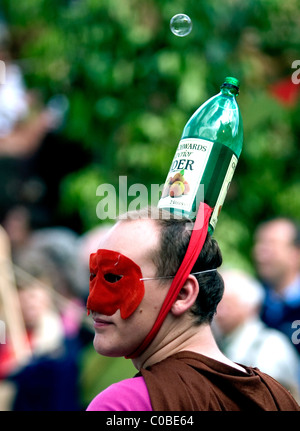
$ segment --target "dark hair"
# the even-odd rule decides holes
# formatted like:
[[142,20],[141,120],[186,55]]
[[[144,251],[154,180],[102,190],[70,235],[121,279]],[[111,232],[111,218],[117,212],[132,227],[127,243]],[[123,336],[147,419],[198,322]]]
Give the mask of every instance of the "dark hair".
[[[176,274],[185,255],[189,242],[194,223],[190,219],[179,217],[163,210],[158,209],[154,207],[148,207],[137,212],[127,213],[126,219],[150,218],[154,219],[161,231],[160,246],[159,250],[152,253],[151,257],[157,269],[156,277],[172,276]],[[224,287],[224,283],[222,278],[218,271],[214,271],[206,273],[195,275],[199,285],[199,293],[196,301],[190,311],[196,318],[195,323],[199,324],[206,323],[210,323],[216,311],[217,306],[223,295]],[[210,234],[207,234],[203,247],[191,272],[191,273],[218,268],[222,263],[222,255],[216,240],[212,238]],[[161,281],[166,283],[166,280]]]
[[267,219],[260,223],[257,227],[256,232],[274,222],[284,222],[288,224],[292,227],[293,231],[292,238],[292,243],[296,248],[300,248],[300,222],[296,219],[292,217],[282,215],[284,216],[278,216]]

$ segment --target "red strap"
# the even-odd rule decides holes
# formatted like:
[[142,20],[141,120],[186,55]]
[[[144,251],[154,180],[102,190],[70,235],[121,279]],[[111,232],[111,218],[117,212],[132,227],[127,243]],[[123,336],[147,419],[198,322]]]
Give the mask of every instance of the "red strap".
[[207,235],[209,221],[212,210],[207,204],[201,203],[199,208],[194,226],[186,253],[184,258],[175,276],[156,320],[152,328],[140,346],[130,355],[124,357],[132,359],[138,357],[149,345],[157,334],[164,320],[171,308],[194,265],[201,251]]

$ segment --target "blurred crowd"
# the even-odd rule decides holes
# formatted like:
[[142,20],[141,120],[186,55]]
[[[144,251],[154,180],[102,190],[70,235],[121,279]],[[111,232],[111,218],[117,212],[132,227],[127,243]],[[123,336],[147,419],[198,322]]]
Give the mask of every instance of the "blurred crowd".
[[47,99],[41,90],[27,87],[23,74],[22,63],[14,58],[14,50],[13,45],[8,27],[2,19],[0,11],[0,58],[5,64],[4,84],[0,84],[0,178],[1,185],[0,192],[0,223],[11,209],[19,205],[25,207],[30,213],[30,221],[33,227],[41,227],[61,222],[72,224],[72,228],[78,231],[81,227],[78,220],[71,221],[57,211],[60,182],[64,176],[85,166],[90,156],[77,141],[65,137],[63,133],[69,110],[69,102],[67,96],[63,94],[54,94]]
[[121,358],[100,358],[93,349],[93,328],[85,306],[88,293],[89,271],[88,265],[90,253],[96,249],[101,237],[107,231],[105,226],[80,236],[67,227],[55,227],[38,229],[31,232],[27,230],[24,209],[18,209],[19,213],[13,223],[3,225],[0,230],[0,319],[6,323],[5,343],[0,345],[0,410],[27,411],[39,411],[84,410],[91,399],[101,388],[123,376],[131,377],[135,372],[131,362]]
[[0,18],[0,59],[5,62],[5,81],[0,87],[0,291],[0,410],[22,411],[27,410],[83,410],[100,389],[124,376],[131,377],[135,372],[131,362],[119,358],[107,360],[98,356],[93,349],[93,329],[85,308],[89,279],[89,254],[94,250],[107,227],[102,227],[80,236],[78,222],[64,223],[63,214],[60,219],[55,214],[58,198],[59,182],[62,176],[85,163],[85,156],[74,142],[62,140],[61,130],[68,110],[68,99],[62,95],[55,95],[45,106],[38,92],[27,89],[20,65],[13,58],[9,31],[5,23]]
[[[56,166],[46,167],[49,158],[45,155],[43,164],[39,155],[51,133],[61,126],[62,112],[51,105],[44,107],[35,93],[27,91],[20,67],[11,60],[9,49],[9,35],[5,26],[0,26],[0,57],[6,64],[6,85],[0,85],[0,181],[0,320],[5,323],[5,337],[0,333],[0,410],[83,410],[94,396],[110,383],[136,374],[130,360],[98,357],[93,348],[93,329],[86,315],[85,305],[88,292],[89,271],[88,266],[89,254],[95,250],[107,227],[103,226],[81,236],[71,227],[46,225],[51,218],[51,207],[56,198],[55,179]],[[223,268],[222,273],[225,283],[225,292],[213,324],[216,339],[220,347],[228,357],[238,363],[254,366],[269,374],[289,389],[299,402],[300,387],[300,228],[296,222],[287,218],[280,217],[262,223],[253,234],[253,270],[251,274],[236,268]],[[67,107],[67,101],[62,98],[63,112]],[[47,192],[50,183],[55,188]],[[49,176],[43,177],[48,168]]]
[[227,356],[236,362],[257,367],[261,370],[269,374],[290,390],[299,403],[300,385],[300,227],[297,221],[286,217],[278,217],[261,223],[254,234],[253,259],[253,274],[234,268],[225,268],[222,273],[225,284],[224,296],[218,307],[214,325],[215,335],[220,347]]

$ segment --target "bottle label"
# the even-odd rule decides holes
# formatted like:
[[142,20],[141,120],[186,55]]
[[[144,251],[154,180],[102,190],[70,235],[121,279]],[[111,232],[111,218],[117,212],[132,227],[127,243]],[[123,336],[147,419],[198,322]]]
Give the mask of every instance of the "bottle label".
[[238,160],[236,156],[233,154],[226,173],[220,192],[217,201],[210,219],[210,223],[213,228],[214,229],[215,229],[218,219],[221,210],[228,190],[235,170],[237,165]]
[[213,146],[213,142],[202,139],[194,138],[185,138],[180,141],[174,157],[162,192],[162,196],[158,204],[158,208],[172,208],[190,212],[204,172],[208,160]]

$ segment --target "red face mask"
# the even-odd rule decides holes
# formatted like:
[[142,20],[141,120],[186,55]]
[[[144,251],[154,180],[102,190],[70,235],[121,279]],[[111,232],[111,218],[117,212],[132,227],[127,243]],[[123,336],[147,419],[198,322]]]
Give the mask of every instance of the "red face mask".
[[117,252],[100,248],[97,252],[90,255],[90,280],[89,295],[87,301],[88,315],[91,310],[108,316],[113,315],[119,308],[122,319],[127,319],[136,309],[142,300],[145,292],[141,269],[137,264],[127,257]]

